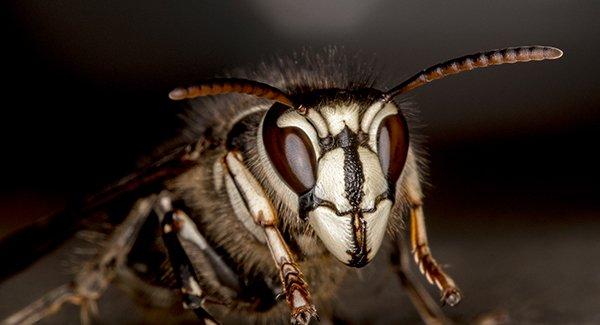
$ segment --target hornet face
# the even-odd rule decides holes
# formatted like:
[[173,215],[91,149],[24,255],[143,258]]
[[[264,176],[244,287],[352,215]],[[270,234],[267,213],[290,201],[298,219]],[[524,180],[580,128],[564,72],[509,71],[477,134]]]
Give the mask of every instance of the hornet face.
[[301,218],[307,220],[330,253],[342,262],[352,267],[362,267],[371,261],[380,247],[387,228],[388,221],[395,198],[395,185],[403,169],[408,149],[408,135],[406,123],[400,111],[394,104],[381,101],[375,90],[368,89],[354,92],[330,90],[312,94],[315,104],[305,106],[304,113],[286,109],[280,105],[273,106],[266,115],[262,127],[262,140],[272,165],[287,185],[298,197],[298,210]]

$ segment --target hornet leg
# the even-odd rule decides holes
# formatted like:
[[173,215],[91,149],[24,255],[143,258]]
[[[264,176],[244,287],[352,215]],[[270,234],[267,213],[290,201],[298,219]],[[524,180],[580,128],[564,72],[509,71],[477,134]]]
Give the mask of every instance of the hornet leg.
[[182,296],[184,308],[192,310],[203,324],[218,324],[214,317],[205,309],[205,305],[207,298],[199,283],[196,271],[194,267],[182,245],[181,238],[183,233],[190,235],[190,231],[193,231],[189,217],[182,211],[173,209],[170,200],[167,196],[162,196],[157,207],[162,232],[162,236],[175,277]]
[[289,249],[276,225],[277,217],[271,202],[258,182],[243,163],[241,156],[236,152],[229,152],[225,158],[226,169],[233,180],[255,222],[263,228],[267,244],[279,272],[280,278],[285,292],[286,300],[291,310],[291,320],[293,324],[308,324],[312,318],[318,318],[315,307],[312,303],[310,293],[302,273],[295,262]]
[[442,293],[442,302],[451,306],[458,304],[461,299],[461,295],[460,291],[451,277],[446,274],[442,268],[433,257],[429,247],[423,210],[422,205],[422,196],[419,177],[414,159],[414,157],[406,162],[409,164],[408,173],[405,187],[410,204],[410,239],[413,256],[421,272],[431,284],[435,284]]
[[58,287],[31,304],[4,320],[2,324],[32,324],[58,311],[64,303],[69,302],[81,306],[81,322],[85,324],[90,323],[90,314],[95,314],[97,307],[96,303],[116,275],[118,268],[124,267],[127,256],[136,239],[139,232],[151,211],[155,197],[150,197],[138,200],[127,217],[115,230],[110,237],[103,251],[98,254],[96,258],[86,263],[71,283]]
[[436,302],[419,282],[414,277],[409,267],[410,255],[401,234],[394,241],[391,259],[391,262],[401,282],[401,284],[425,324],[431,325],[448,324],[452,323],[444,314]]

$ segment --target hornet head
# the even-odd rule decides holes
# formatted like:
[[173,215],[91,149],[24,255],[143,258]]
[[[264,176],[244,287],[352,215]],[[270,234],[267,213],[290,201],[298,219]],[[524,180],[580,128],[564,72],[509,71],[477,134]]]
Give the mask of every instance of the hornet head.
[[276,103],[267,113],[262,124],[262,142],[272,165],[287,185],[298,197],[298,209],[300,217],[308,221],[328,250],[338,259],[349,266],[361,267],[371,261],[381,245],[395,198],[395,185],[404,166],[408,149],[408,131],[405,120],[400,111],[392,102],[383,101],[382,93],[373,89],[346,90],[338,89],[325,89],[301,95],[302,110],[290,109]]

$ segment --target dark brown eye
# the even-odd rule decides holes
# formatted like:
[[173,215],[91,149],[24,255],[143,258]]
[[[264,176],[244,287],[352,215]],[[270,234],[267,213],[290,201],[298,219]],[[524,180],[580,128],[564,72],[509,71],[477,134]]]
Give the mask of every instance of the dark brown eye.
[[277,126],[277,120],[285,110],[277,105],[269,110],[265,118],[263,125],[262,139],[268,156],[274,166],[279,174],[292,190],[298,194],[303,194],[312,188],[315,182],[316,168],[316,163],[315,152],[311,142],[307,135],[300,129],[296,127],[289,127],[281,128]]
[[407,126],[403,117],[399,114],[394,114],[383,119],[379,128],[377,142],[379,159],[383,170],[386,174],[389,181],[395,182],[400,175],[405,163],[407,155],[409,141]]

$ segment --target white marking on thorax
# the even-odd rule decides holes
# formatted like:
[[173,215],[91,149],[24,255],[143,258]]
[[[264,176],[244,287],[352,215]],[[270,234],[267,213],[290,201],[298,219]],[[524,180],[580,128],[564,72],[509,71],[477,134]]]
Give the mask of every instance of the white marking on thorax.
[[259,105],[253,106],[240,112],[236,115],[229,121],[226,122],[228,122],[227,129],[231,130],[234,126],[236,124],[240,121],[246,117],[259,112],[268,110],[270,107],[270,105],[262,104],[263,105]]

